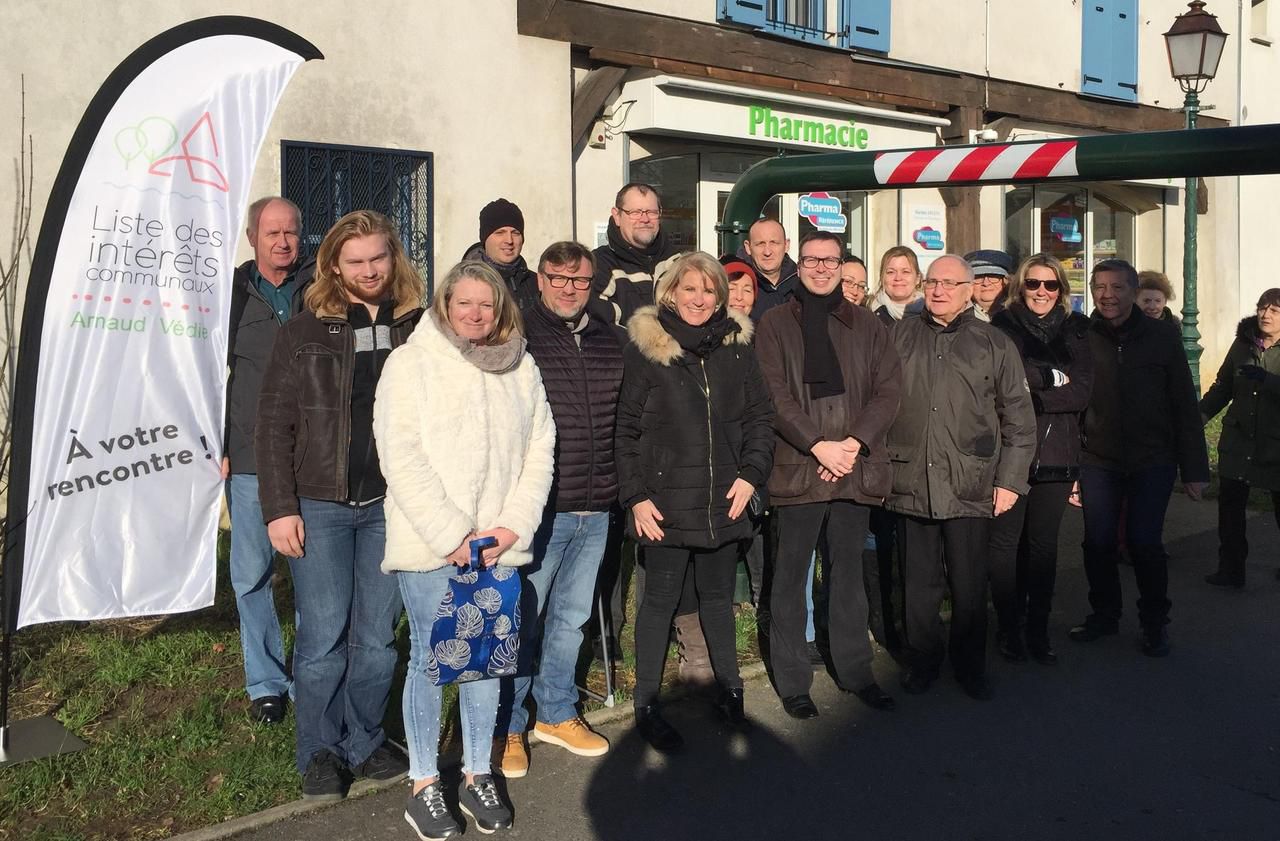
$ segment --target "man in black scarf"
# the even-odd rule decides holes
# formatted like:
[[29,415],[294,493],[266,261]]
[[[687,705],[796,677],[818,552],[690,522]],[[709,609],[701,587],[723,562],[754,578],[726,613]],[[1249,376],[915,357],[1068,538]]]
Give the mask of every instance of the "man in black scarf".
[[617,194],[608,225],[607,244],[596,249],[593,296],[588,308],[596,315],[623,327],[636,309],[654,303],[654,282],[676,254],[676,247],[669,243],[660,225],[661,212],[660,197],[651,185],[633,182],[624,186]]
[[757,332],[757,354],[777,413],[775,458],[768,485],[779,540],[770,592],[770,654],[775,683],[785,710],[796,719],[819,715],[809,693],[813,675],[805,641],[805,587],[810,561],[822,535],[828,571],[830,656],[839,685],[875,709],[892,710],[895,701],[876,684],[868,635],[868,607],[861,566],[871,506],[880,504],[889,489],[889,468],[885,437],[899,407],[900,363],[885,326],[867,309],[854,306],[843,297],[839,272],[843,254],[842,242],[832,233],[815,231],[800,240],[799,280],[794,297],[764,314]]

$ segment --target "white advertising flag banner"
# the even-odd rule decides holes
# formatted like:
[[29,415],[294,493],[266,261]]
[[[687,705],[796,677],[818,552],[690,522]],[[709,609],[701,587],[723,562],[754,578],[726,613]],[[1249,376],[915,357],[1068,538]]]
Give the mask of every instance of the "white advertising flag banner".
[[18,627],[44,622],[172,613],[208,606],[214,599],[216,537],[220,505],[228,323],[234,258],[254,166],[275,106],[304,56],[269,39],[242,34],[218,34],[191,40],[160,54],[122,89],[93,137],[62,224],[45,303],[32,427]]

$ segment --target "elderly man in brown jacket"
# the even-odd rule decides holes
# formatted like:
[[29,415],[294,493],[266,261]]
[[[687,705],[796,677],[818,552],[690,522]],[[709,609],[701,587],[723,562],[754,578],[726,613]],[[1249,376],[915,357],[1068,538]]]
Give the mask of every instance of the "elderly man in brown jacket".
[[853,306],[843,298],[839,273],[843,248],[838,236],[820,231],[807,234],[800,242],[799,284],[792,299],[766,313],[757,329],[757,355],[776,409],[777,446],[768,488],[775,514],[778,543],[770,597],[770,652],[775,684],[786,712],[796,718],[812,718],[819,714],[809,694],[813,676],[805,641],[805,585],[811,556],[824,532],[828,549],[831,658],[839,685],[875,709],[892,710],[895,701],[876,684],[867,629],[868,610],[861,567],[871,505],[879,505],[891,486],[885,436],[899,405],[900,362],[886,329],[868,309]]

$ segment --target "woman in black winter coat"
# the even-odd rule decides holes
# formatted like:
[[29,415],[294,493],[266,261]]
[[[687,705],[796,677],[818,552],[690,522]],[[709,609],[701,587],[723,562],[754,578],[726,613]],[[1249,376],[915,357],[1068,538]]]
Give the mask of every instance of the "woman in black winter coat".
[[627,323],[630,341],[624,350],[624,378],[618,404],[615,445],[622,506],[628,511],[628,530],[642,547],[647,584],[636,620],[636,720],[639,733],[657,750],[676,750],[683,740],[661,716],[657,702],[671,625],[688,565],[692,562],[700,603],[699,613],[714,670],[722,690],[716,707],[729,724],[745,730],[742,684],[737,665],[732,605],[739,541],[751,537],[752,527],[746,511],[755,489],[763,486],[771,470],[773,447],[773,408],[751,344],[753,329],[749,318],[727,310],[728,282],[721,264],[708,254],[696,252],[677,259],[655,286],[656,305],[638,309]]
[[1002,657],[1013,662],[1026,661],[1028,653],[1038,662],[1051,666],[1057,658],[1048,638],[1048,621],[1055,581],[1059,527],[1073,484],[1078,477],[1081,450],[1080,417],[1088,404],[1092,386],[1092,362],[1088,341],[1089,319],[1071,311],[1071,287],[1061,263],[1049,254],[1036,254],[1024,260],[1011,283],[1006,308],[993,317],[992,324],[1006,333],[1020,350],[1037,419],[1038,445],[1030,476],[1030,492],[993,522],[990,535],[990,579],[998,621],[997,642]]

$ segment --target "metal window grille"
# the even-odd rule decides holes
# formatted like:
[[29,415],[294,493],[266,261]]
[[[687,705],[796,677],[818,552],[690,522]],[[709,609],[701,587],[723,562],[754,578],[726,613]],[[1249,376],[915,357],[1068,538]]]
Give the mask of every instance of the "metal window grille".
[[374,210],[387,216],[396,227],[408,257],[426,282],[428,293],[432,290],[433,221],[432,202],[434,189],[433,156],[428,152],[310,143],[282,140],[282,195],[297,204],[302,212],[301,248],[306,257],[314,256],[327,231],[342,216],[354,210]]
[[766,15],[769,28],[780,33],[811,40],[825,41],[828,35],[826,28],[826,0],[770,0],[766,4]]

